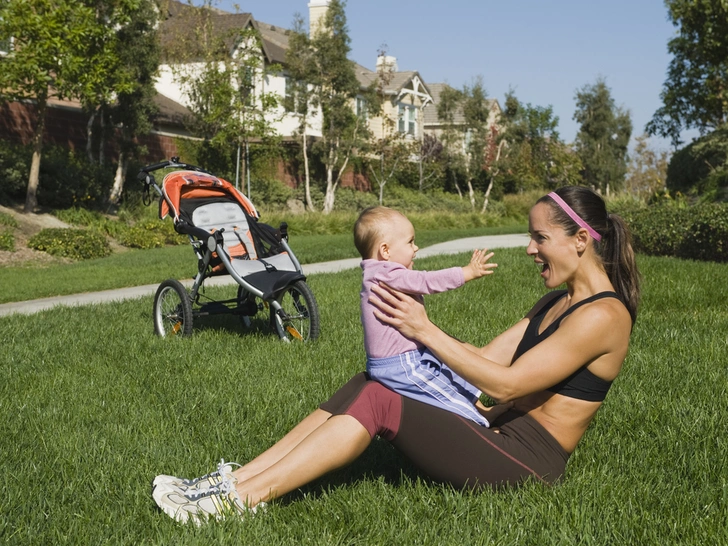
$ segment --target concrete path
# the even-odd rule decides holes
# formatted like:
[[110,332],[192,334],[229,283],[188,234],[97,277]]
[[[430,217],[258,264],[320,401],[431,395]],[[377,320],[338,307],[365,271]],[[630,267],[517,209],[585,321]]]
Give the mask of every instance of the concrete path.
[[[0,304],[0,317],[15,314],[31,314],[58,306],[77,306],[112,302],[154,295],[159,284],[148,285],[95,292],[53,297],[14,303]],[[529,239],[527,235],[520,234],[473,237],[440,243],[419,250],[417,256],[421,258],[437,255],[452,254],[471,251],[476,248],[486,248],[490,249],[520,247],[527,246]],[[324,273],[332,273],[358,267],[361,260],[357,258],[303,265],[304,274],[308,275]],[[236,283],[231,277],[227,276],[215,277],[205,280],[205,286],[222,286]],[[192,285],[192,280],[182,282],[187,286]]]

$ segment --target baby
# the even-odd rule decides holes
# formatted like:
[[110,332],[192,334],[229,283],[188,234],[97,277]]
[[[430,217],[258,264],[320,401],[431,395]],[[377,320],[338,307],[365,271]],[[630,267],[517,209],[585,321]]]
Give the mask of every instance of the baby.
[[415,243],[414,229],[410,221],[400,212],[379,205],[363,210],[354,227],[355,244],[362,257],[363,280],[361,294],[361,318],[364,331],[364,341],[367,358],[367,372],[371,377],[399,394],[451,411],[484,426],[489,426],[488,420],[475,407],[484,408],[479,399],[480,391],[441,362],[426,348],[401,335],[396,329],[382,323],[372,314],[375,308],[369,301],[372,284],[383,283],[393,288],[412,295],[423,302],[422,294],[433,294],[456,288],[469,281],[492,273],[497,264],[486,263],[494,255],[486,250],[475,250],[468,265],[436,271],[416,271],[411,268],[418,248]]

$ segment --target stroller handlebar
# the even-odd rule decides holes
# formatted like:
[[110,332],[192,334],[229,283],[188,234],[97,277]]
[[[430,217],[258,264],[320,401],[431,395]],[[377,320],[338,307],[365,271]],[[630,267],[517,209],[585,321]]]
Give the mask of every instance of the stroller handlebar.
[[148,175],[152,172],[160,169],[167,168],[186,169],[204,173],[211,174],[207,171],[197,166],[179,161],[179,157],[172,157],[171,159],[145,166],[141,168],[138,177],[142,181],[146,180]]
[[149,194],[150,187],[153,187],[157,193],[161,196],[162,192],[161,188],[157,185],[153,175],[151,173],[158,170],[167,168],[193,170],[194,171],[207,174],[213,174],[195,165],[184,163],[179,161],[179,157],[175,156],[168,160],[148,165],[141,168],[136,178],[145,185],[143,201],[146,206],[152,203]]

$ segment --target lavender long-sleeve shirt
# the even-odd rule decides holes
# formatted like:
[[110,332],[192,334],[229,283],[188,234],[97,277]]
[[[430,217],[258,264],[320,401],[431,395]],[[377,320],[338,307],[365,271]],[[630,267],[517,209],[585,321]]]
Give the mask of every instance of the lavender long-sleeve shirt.
[[421,346],[405,337],[394,328],[379,321],[373,314],[374,307],[368,300],[374,283],[385,283],[393,288],[414,295],[422,302],[422,295],[442,292],[462,286],[465,282],[462,267],[455,267],[434,271],[422,271],[410,270],[399,264],[391,262],[366,259],[361,262],[363,277],[361,296],[361,317],[364,333],[364,343],[367,356],[371,358],[379,358],[392,356],[413,350]]

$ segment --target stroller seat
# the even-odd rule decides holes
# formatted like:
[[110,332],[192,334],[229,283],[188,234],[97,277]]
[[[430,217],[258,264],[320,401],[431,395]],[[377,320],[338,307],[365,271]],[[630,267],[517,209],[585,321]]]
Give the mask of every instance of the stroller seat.
[[240,276],[245,277],[253,273],[277,271],[297,271],[297,267],[286,252],[267,257],[263,259],[258,257],[246,214],[240,205],[233,201],[209,203],[196,207],[191,216],[192,221],[194,226],[210,231],[222,231],[225,249],[231,259],[231,263],[234,269]]

